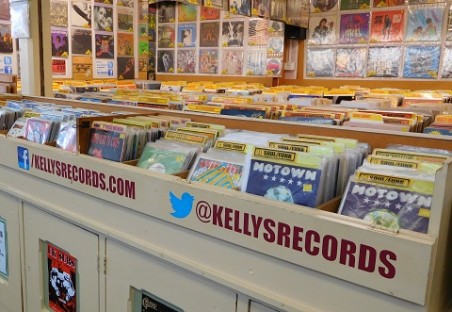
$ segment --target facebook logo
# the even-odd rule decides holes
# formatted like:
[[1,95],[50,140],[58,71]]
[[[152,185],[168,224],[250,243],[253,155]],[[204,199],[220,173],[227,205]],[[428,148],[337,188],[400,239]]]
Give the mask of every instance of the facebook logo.
[[5,73],[8,74],[12,74],[12,67],[10,66],[5,66]]
[[29,170],[30,169],[29,160],[29,152],[27,148],[22,147],[18,146],[17,148],[18,156],[18,166],[23,169],[25,170]]

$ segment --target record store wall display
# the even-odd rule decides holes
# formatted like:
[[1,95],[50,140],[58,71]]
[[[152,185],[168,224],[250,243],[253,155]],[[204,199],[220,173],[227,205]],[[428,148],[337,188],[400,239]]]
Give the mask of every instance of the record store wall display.
[[440,0],[431,1],[409,0],[336,0],[326,2],[322,0],[312,0],[310,9],[309,30],[305,54],[305,78],[324,78],[339,79],[343,78],[364,79],[416,79],[427,80],[452,79],[452,3]]
[[[160,2],[156,4],[157,15],[156,38],[156,67],[157,73],[173,74],[177,73],[207,75],[256,76],[280,76],[282,72],[282,66],[284,47],[284,23],[259,17],[260,12],[268,16],[270,1],[265,4],[256,0],[251,2],[234,0],[229,3],[229,10],[224,10],[222,4],[206,1],[203,6],[197,6],[189,3],[167,2]],[[260,6],[260,10],[250,10],[253,5]],[[294,20],[300,23],[299,18]]]
[[17,65],[18,63],[16,41],[12,39],[11,28],[11,21],[9,0],[0,0],[0,74],[18,74],[18,69]]
[[[138,78],[138,72],[142,71],[147,72],[148,38],[147,22],[148,6],[146,2],[144,18],[140,18],[142,12],[134,5],[135,1],[91,0],[51,0],[50,5],[51,40],[52,48],[52,74],[54,78],[68,78],[84,80],[95,78],[108,78],[129,79]],[[142,19],[144,19],[145,29],[141,29]]]

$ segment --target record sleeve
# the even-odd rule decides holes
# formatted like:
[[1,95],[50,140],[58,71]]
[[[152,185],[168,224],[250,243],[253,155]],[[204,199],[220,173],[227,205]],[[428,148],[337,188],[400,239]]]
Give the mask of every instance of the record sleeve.
[[71,34],[72,34],[71,38],[72,46],[72,53],[74,54],[87,55],[91,55],[92,53],[92,33],[90,30],[80,29],[72,29]]
[[[243,190],[248,193],[262,196],[269,199],[294,204],[303,205],[309,207],[316,207],[320,201],[322,194],[322,178],[323,172],[320,166],[321,161],[319,157],[303,155],[302,160],[298,163],[290,163],[282,161],[273,160],[256,157],[256,151],[263,150],[267,150],[273,155],[285,154],[292,155],[300,154],[296,152],[286,151],[271,149],[259,149],[254,150],[254,155],[250,161],[247,174],[243,184]],[[311,161],[316,164],[308,165]]]
[[286,17],[286,24],[301,27],[308,28],[309,10],[309,1],[305,0],[300,1],[298,0],[287,0]]
[[77,278],[78,274],[77,269],[77,259],[67,252],[56,246],[50,243],[46,243],[47,250],[46,257],[47,266],[46,275],[48,286],[48,302],[49,308],[56,312],[77,312],[78,300],[77,291],[78,287]]
[[284,38],[282,37],[271,37],[270,36],[268,45],[267,50],[269,54],[279,54],[283,53],[284,45]]
[[193,148],[178,146],[175,143],[173,147],[167,146],[162,146],[161,144],[153,143],[148,143],[145,148],[138,162],[137,167],[146,169],[152,171],[169,174],[177,174],[187,169],[188,166],[194,154]]
[[29,141],[38,143],[43,144],[49,141],[51,133],[52,127],[52,121],[46,120],[39,118],[28,118],[25,126],[24,137]]
[[89,145],[88,154],[95,157],[106,159],[114,161],[119,162],[123,161],[126,147],[126,131],[113,131],[96,128],[90,128],[90,141]]
[[196,50],[194,49],[179,49],[177,52],[177,72],[180,73],[195,73],[196,65]]
[[24,137],[26,121],[28,119],[24,118],[20,118],[16,120],[13,125],[9,130],[7,134],[7,136],[16,137]]
[[366,70],[365,61],[366,63],[366,56],[367,48],[339,48],[336,52],[336,58],[335,77],[364,77]]
[[203,0],[203,6],[210,7],[218,8],[224,11],[228,11],[229,7],[229,3],[228,0]]
[[441,40],[442,27],[443,23],[443,12],[445,8],[442,4],[441,6],[413,8],[411,6],[408,11],[408,17],[406,29],[406,41],[414,41],[418,42],[433,41],[437,41]]
[[117,36],[117,48],[118,50],[117,55],[120,56],[133,56],[134,54],[134,39],[133,34],[127,33],[118,33]]
[[218,62],[219,54],[219,50],[217,49],[200,49],[199,52],[199,73],[204,74],[218,74],[219,72],[219,66]]
[[178,24],[178,36],[177,40],[178,44],[178,47],[195,47],[196,45],[197,33],[196,29],[196,25],[195,23],[183,24],[179,23],[181,24]]
[[341,0],[340,5],[340,10],[365,10],[369,8],[370,6],[370,0]]
[[452,78],[452,47],[445,47],[443,51],[443,57],[442,72],[441,77],[444,78]]
[[252,15],[254,16],[258,16],[262,17],[269,18],[270,6],[270,0],[252,0]]
[[286,19],[286,1],[284,0],[270,0],[270,19],[278,21],[285,21]]
[[84,80],[92,79],[92,58],[89,56],[75,56],[73,57],[72,58],[72,71],[73,79],[77,79]]
[[169,73],[174,73],[174,50],[159,50],[157,54],[157,70],[158,72]]
[[71,25],[77,27],[91,28],[92,5],[91,2],[86,1],[82,0],[73,0],[69,3],[71,3],[70,16],[71,14]]
[[133,10],[132,8],[124,7],[120,7],[117,9],[118,15],[118,30],[121,31],[127,31],[132,32],[134,27],[133,20]]
[[185,3],[179,3],[178,6],[178,21],[181,22],[193,22],[197,20],[198,7],[194,5]]
[[174,48],[175,46],[175,40],[176,34],[174,25],[159,25],[158,28],[158,48]]
[[114,57],[114,36],[112,35],[105,35],[95,34],[96,52],[96,58],[113,59]]
[[338,1],[336,0],[329,1],[321,0],[312,0],[311,3],[311,12],[314,13],[327,12],[332,11],[336,11],[338,6]]
[[229,0],[229,12],[233,14],[237,14],[245,16],[250,16],[251,14],[251,0]]
[[[384,173],[380,174],[376,174],[358,171],[355,177],[350,178],[340,207],[338,213],[370,222],[373,225],[377,225],[396,230],[405,229],[427,234],[434,182],[418,180],[396,176],[386,176]],[[379,179],[383,183],[374,183],[375,179]]]
[[169,1],[165,1],[158,4],[158,8],[157,12],[158,14],[158,22],[161,23],[172,23],[175,21],[176,7],[176,2]]
[[417,78],[436,79],[438,76],[440,52],[440,46],[410,46],[405,48],[405,57],[403,73],[403,78]]
[[275,58],[268,58],[267,61],[267,75],[270,76],[277,76],[281,75],[282,69],[282,60],[283,59],[274,57]]
[[367,43],[369,35],[369,25],[370,13],[357,13],[353,14],[341,14],[340,25],[339,43],[343,44],[360,43]]
[[[52,47],[52,56],[61,57],[68,57],[68,32],[66,31],[52,29],[51,31]],[[1,29],[0,32],[1,34]]]
[[227,21],[222,23],[222,46],[225,47],[241,47],[243,46],[244,28],[244,22],[242,21]]
[[266,50],[247,50],[246,57],[245,70],[245,74],[251,76],[265,76],[267,71],[266,72],[267,64],[267,54]]
[[8,54],[13,53],[13,40],[11,32],[11,25],[9,24],[0,24],[0,32],[2,41],[0,41],[0,53],[3,53]]
[[309,24],[309,35],[308,44],[317,45],[332,44],[336,43],[337,39],[337,17],[334,15],[324,15],[320,16],[314,15],[310,17]]
[[307,53],[306,68],[306,77],[333,77],[335,66],[335,49],[311,49],[311,48],[307,50],[308,54]]
[[111,32],[114,30],[113,27],[113,8],[110,6],[103,6],[95,4],[94,6],[93,15],[93,20],[94,30]]
[[200,47],[219,47],[220,22],[202,22],[204,23],[200,23]]
[[241,185],[240,184],[244,166],[244,156],[243,159],[243,164],[225,159],[228,157],[228,153],[224,152],[224,155],[221,159],[212,155],[206,154],[199,154],[189,174],[188,179],[189,181],[202,182],[211,185],[218,186],[230,189],[240,189]]
[[118,73],[118,79],[134,79],[135,77],[135,58],[133,57],[118,57],[117,59]]
[[428,4],[434,4],[448,2],[445,0],[408,0],[409,4],[411,5]]
[[446,28],[447,26],[446,33],[446,41],[452,41],[452,5],[451,5],[448,12],[447,17],[448,18]]
[[402,49],[401,47],[369,47],[367,66],[367,77],[398,77],[399,75],[400,62]]
[[8,21],[11,19],[10,12],[10,6],[9,4],[10,0],[0,0],[0,20]]
[[239,50],[235,49],[224,49],[222,52],[222,66],[221,73],[225,75],[242,75],[243,73],[243,53],[244,53],[242,49]]
[[392,10],[388,11],[373,11],[372,14],[371,31],[370,38],[370,42],[401,42],[403,37],[404,17],[404,10]]
[[252,18],[249,20],[248,33],[248,46],[254,46],[267,45],[268,43],[269,37],[268,32],[269,24],[267,19],[257,18]]
[[132,0],[117,0],[117,4],[118,6],[133,8],[134,6],[134,1]]
[[405,5],[405,0],[374,0],[373,3],[373,7],[376,8],[389,7],[396,6],[400,6]]
[[212,7],[201,6],[201,20],[219,20],[220,18],[220,9]]
[[[51,0],[50,3],[50,22],[51,26],[58,27],[62,27],[67,28],[68,24],[68,1],[60,0]],[[0,19],[2,19],[1,16],[2,13],[0,13]],[[7,3],[10,0],[6,0]],[[8,8],[8,12],[9,14],[9,10]]]

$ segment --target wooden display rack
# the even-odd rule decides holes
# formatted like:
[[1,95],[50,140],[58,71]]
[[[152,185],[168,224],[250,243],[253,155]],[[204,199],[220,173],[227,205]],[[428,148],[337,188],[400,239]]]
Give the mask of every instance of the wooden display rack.
[[[253,312],[266,311],[444,311],[451,298],[452,282],[451,247],[452,163],[445,164],[437,173],[428,234],[422,234],[404,230],[397,232],[372,226],[365,222],[321,210],[271,201],[252,195],[187,181],[178,177],[148,172],[135,167],[65,151],[52,147],[0,136],[0,216],[16,211],[17,218],[7,220],[13,239],[16,231],[25,233],[18,246],[9,246],[11,255],[23,260],[10,263],[10,286],[0,283],[0,307],[10,305],[7,295],[24,290],[23,309],[28,312],[43,305],[44,292],[38,244],[40,240],[49,241],[68,251],[79,260],[81,268],[92,265],[100,268],[95,276],[84,269],[79,272],[79,311],[129,311],[130,287],[147,290],[188,312],[221,311]],[[273,121],[265,121],[108,105],[96,105],[77,102],[74,106],[95,108],[102,111],[126,110],[137,113],[174,115],[188,117],[195,121],[224,124],[228,127],[289,134],[306,133],[354,138],[370,144],[374,148],[398,143],[452,150],[452,139],[427,135],[381,131],[377,132],[337,127],[305,126]],[[79,233],[80,229],[93,234],[98,244],[96,251],[100,264],[92,262],[90,253],[78,250],[64,233]],[[194,198],[191,213],[185,218],[177,219],[171,215],[170,191],[179,197],[188,192]],[[26,148],[30,166],[27,170],[18,165],[19,152]],[[30,98],[49,102],[69,104],[63,100]],[[93,291],[100,297],[95,303],[88,291]],[[83,183],[79,178],[82,171],[85,177]],[[93,177],[87,182],[86,175]]]

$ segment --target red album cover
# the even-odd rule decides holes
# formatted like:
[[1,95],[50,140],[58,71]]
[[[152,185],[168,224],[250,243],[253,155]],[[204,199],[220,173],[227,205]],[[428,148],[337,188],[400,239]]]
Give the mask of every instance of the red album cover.
[[49,308],[56,312],[77,312],[77,307],[76,278],[77,274],[77,259],[65,251],[48,242],[47,247],[48,273],[48,292]]

